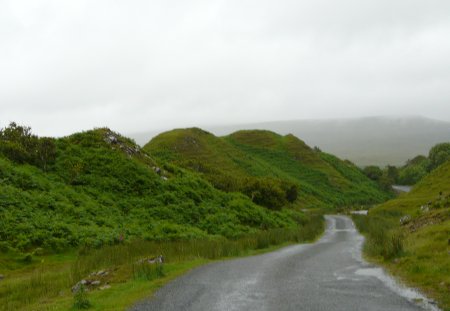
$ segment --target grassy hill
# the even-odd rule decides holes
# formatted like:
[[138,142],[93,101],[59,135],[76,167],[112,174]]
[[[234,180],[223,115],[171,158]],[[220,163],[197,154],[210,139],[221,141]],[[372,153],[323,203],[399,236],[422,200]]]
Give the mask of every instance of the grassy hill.
[[[78,133],[60,139],[40,138],[32,134],[30,129],[13,123],[8,127],[0,130],[0,310],[77,310],[91,303],[94,310],[110,310],[127,309],[137,300],[145,298],[163,284],[194,267],[214,260],[257,253],[275,246],[314,240],[323,230],[324,221],[320,213],[305,213],[295,209],[283,208],[275,211],[258,205],[241,193],[228,193],[215,188],[199,174],[154,158],[129,139],[105,128]],[[98,282],[86,284],[89,293],[72,293],[73,286],[83,280],[94,280]],[[151,264],[158,255],[164,256],[164,264]]]
[[[371,117],[347,119],[303,120],[281,121],[220,126],[205,126],[204,128],[218,136],[228,135],[238,130],[247,129],[259,129],[273,131],[284,135],[290,133],[302,139],[310,146],[315,146],[342,159],[348,159],[359,166],[376,165],[380,166],[393,165],[398,166],[402,165],[408,160],[419,154],[426,154],[431,147],[438,143],[450,141],[450,123],[421,117]],[[157,135],[160,131],[150,131],[148,132],[129,134],[140,144],[148,143],[149,139]]]
[[[199,175],[160,161],[156,161],[132,141],[107,129],[97,129],[58,139],[40,139],[31,135],[22,135],[20,139],[10,133],[0,140],[0,247],[3,252],[11,248],[22,251],[30,251],[36,248],[58,251],[81,246],[98,247],[136,238],[151,240],[164,240],[223,237],[232,238],[270,228],[293,227],[306,219],[302,213],[290,210],[272,211],[255,204],[245,196],[237,193],[225,193],[213,187]],[[50,146],[51,159],[41,166],[37,150],[42,140]]]
[[[294,203],[301,207],[335,207],[356,204],[364,204],[383,201],[390,196],[380,190],[377,185],[364,176],[356,166],[351,163],[309,147],[304,142],[292,135],[283,136],[267,131],[240,131],[221,138],[197,128],[180,129],[160,134],[145,145],[144,149],[156,158],[184,167],[201,174],[217,188],[229,192],[237,191],[245,193],[256,202],[273,209],[278,204]],[[288,199],[291,192],[295,192],[295,198]],[[275,197],[275,200],[261,197],[265,195]]]
[[355,217],[357,224],[368,236],[366,250],[369,255],[385,264],[392,272],[401,277],[407,282],[422,289],[440,302],[444,310],[450,310],[450,254],[450,162],[448,161],[430,173],[417,184],[410,193],[402,195],[396,199],[387,202],[370,210],[367,218],[360,216]]

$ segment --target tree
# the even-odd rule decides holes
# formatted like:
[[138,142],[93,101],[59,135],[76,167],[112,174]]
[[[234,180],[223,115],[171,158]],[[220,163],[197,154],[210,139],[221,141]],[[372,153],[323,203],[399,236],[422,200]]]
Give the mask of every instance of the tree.
[[11,122],[8,127],[6,127],[0,130],[0,151],[11,160],[20,163],[31,163],[35,160],[38,142],[38,138],[31,133],[31,128],[17,125],[15,122]]
[[368,166],[363,169],[363,173],[369,178],[372,180],[377,181],[379,181],[383,174],[383,171],[378,166],[372,165],[370,166]]
[[19,163],[27,163],[38,166],[45,171],[48,169],[48,165],[54,162],[56,158],[56,146],[53,139],[48,137],[40,138],[32,134],[30,127],[17,125],[15,122],[11,122],[8,127],[6,127],[0,130],[0,152],[13,161]]
[[266,207],[270,209],[279,210],[282,206],[286,204],[286,192],[282,188],[279,180],[271,178],[248,178],[244,184],[243,193],[250,197],[254,203]]
[[54,162],[56,158],[56,146],[53,139],[51,138],[46,137],[39,139],[38,149],[37,150],[39,162],[40,167],[45,171],[47,171],[48,167],[48,165],[54,163]]
[[443,143],[435,145],[433,148],[432,147],[429,153],[429,157],[430,163],[429,170],[432,170],[436,168],[445,162],[450,159],[450,143]]
[[393,183],[397,182],[397,181],[399,177],[399,171],[397,167],[388,165],[386,169],[387,175],[387,176]]
[[413,166],[408,166],[402,169],[399,176],[398,181],[401,184],[408,185],[412,185],[416,183],[424,177],[427,173],[427,172],[424,167],[423,167],[419,165],[415,165]]

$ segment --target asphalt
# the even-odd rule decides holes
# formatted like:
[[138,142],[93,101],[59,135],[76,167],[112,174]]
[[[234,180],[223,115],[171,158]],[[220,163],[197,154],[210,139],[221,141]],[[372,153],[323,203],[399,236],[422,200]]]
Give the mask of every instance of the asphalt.
[[333,310],[350,311],[354,310],[375,311],[438,310],[432,305],[427,303],[426,299],[414,291],[400,286],[380,269],[369,264],[361,258],[361,246],[364,238],[356,231],[350,218],[343,216],[327,216],[327,229],[323,237],[316,243],[290,246],[271,253],[210,264],[198,268],[166,285],[151,298],[140,302],[129,310],[135,311],[154,310],[178,311],[183,310],[207,311],[224,310],[251,310],[266,311],[301,310],[328,311]]

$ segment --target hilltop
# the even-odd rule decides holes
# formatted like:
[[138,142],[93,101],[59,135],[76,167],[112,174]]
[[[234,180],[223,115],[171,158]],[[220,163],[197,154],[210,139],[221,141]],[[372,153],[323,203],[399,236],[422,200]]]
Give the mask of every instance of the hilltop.
[[[374,183],[364,176],[358,168],[350,162],[341,160],[334,156],[311,148],[302,141],[293,135],[282,136],[273,132],[260,130],[240,131],[224,137],[217,137],[210,133],[197,128],[179,129],[160,134],[143,147],[156,158],[200,173],[217,188],[229,192],[237,191],[245,193],[256,202],[269,207],[271,203],[280,204],[294,203],[301,207],[336,207],[355,204],[365,204],[382,201],[390,197]],[[289,199],[289,192],[296,198]]]
[[226,193],[217,189],[197,174],[153,158],[131,140],[105,128],[92,130],[57,139],[49,138],[39,138],[31,134],[30,129],[13,124],[1,131],[0,148],[0,245],[2,252],[10,249],[25,251],[42,248],[46,251],[61,251],[79,246],[98,247],[132,239],[161,240],[198,239],[223,237],[232,238],[272,228],[292,228],[308,219],[300,212],[289,210],[273,211],[257,205],[245,196],[237,193]]
[[[402,165],[409,159],[421,154],[425,155],[432,146],[438,143],[450,141],[450,123],[421,117],[381,117],[371,117],[348,119],[300,120],[266,122],[258,123],[240,124],[225,126],[204,126],[205,129],[219,136],[228,135],[236,131],[244,129],[257,129],[273,131],[285,135],[290,133],[301,138],[310,146],[315,146],[342,159],[348,159],[359,166],[376,165],[380,166],[391,165]],[[157,131],[150,131],[141,133],[129,134],[140,144],[146,144],[148,140],[157,135]]]

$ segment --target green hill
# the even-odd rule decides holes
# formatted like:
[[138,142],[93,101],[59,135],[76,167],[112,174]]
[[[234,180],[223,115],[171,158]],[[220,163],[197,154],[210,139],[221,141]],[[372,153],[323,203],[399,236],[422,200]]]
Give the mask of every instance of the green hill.
[[241,131],[220,138],[198,128],[180,129],[160,134],[144,146],[145,150],[157,158],[191,170],[200,173],[217,188],[229,192],[238,191],[244,193],[260,205],[275,209],[292,202],[301,207],[335,207],[356,204],[364,204],[382,201],[390,197],[374,183],[364,176],[356,166],[347,161],[343,161],[331,155],[324,153],[317,149],[312,149],[299,139],[292,135],[282,136],[272,132],[257,130]]
[[272,211],[255,204],[244,195],[235,193],[226,193],[216,189],[198,175],[162,161],[156,161],[132,141],[105,128],[79,133],[61,139],[39,138],[31,134],[30,129],[13,124],[0,132],[0,247],[2,252],[12,248],[22,251],[27,251],[40,247],[49,250],[59,251],[84,245],[97,247],[135,238],[151,240],[158,240],[225,237],[232,238],[270,228],[293,227],[307,218],[302,213],[290,210]]
[[368,218],[360,216],[354,217],[358,225],[368,236],[366,251],[375,258],[384,262],[391,271],[402,278],[413,286],[420,287],[431,296],[440,301],[444,310],[450,310],[450,254],[450,162],[447,161],[423,178],[413,189],[410,193],[404,194],[397,198],[380,205],[370,210]]

